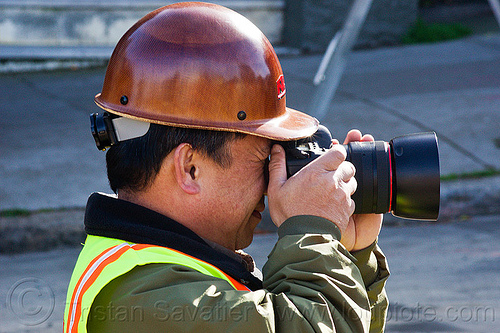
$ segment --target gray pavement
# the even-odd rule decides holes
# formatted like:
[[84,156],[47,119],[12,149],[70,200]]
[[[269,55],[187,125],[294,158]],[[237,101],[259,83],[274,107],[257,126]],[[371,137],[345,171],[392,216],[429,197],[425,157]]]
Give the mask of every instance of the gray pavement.
[[[458,41],[435,44],[377,49],[354,52],[350,58],[338,92],[331,105],[330,113],[321,121],[328,126],[335,137],[342,139],[350,128],[357,128],[364,132],[373,134],[377,139],[389,141],[394,136],[408,133],[432,130],[437,131],[440,142],[441,174],[477,172],[492,167],[500,170],[500,34],[476,36]],[[32,73],[13,73],[0,75],[0,124],[2,131],[0,144],[0,210],[17,208],[33,210],[45,208],[84,207],[88,194],[94,191],[108,191],[104,167],[104,153],[97,151],[90,135],[88,114],[97,110],[92,97],[101,90],[105,69],[99,68],[84,70]],[[289,106],[307,112],[315,89],[312,79],[319,64],[320,56],[291,56],[281,58],[287,85],[287,102]]]
[[[383,228],[379,241],[390,261],[391,273],[387,286],[390,303],[387,332],[484,332],[498,332],[500,317],[500,256],[500,230],[497,217],[474,217],[466,221],[446,224],[418,224],[400,227]],[[0,255],[0,333],[29,332],[60,332],[67,285],[79,248],[64,248],[46,252],[12,255]],[[246,250],[255,257],[258,267],[262,267],[277,238],[276,234],[255,235],[254,243]]]

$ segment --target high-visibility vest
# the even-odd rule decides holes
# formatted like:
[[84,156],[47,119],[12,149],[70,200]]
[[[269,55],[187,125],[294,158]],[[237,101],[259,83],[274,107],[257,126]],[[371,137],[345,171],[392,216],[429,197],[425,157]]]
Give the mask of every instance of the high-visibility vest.
[[213,265],[179,251],[160,246],[144,244],[136,244],[117,239],[89,235],[79,256],[68,288],[64,319],[64,332],[87,332],[87,322],[91,306],[98,293],[112,280],[130,271],[135,267],[153,263],[179,264],[191,268],[207,275],[226,280],[234,289],[248,291],[248,288]]

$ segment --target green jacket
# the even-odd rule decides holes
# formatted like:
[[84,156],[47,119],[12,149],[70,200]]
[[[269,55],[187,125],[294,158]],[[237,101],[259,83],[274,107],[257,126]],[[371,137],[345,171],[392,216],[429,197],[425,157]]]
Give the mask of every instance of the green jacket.
[[184,265],[157,263],[138,266],[108,283],[97,295],[90,310],[87,327],[89,332],[234,332],[383,332],[388,303],[384,289],[385,282],[389,275],[387,264],[384,256],[376,244],[355,253],[349,253],[340,243],[340,233],[337,227],[328,220],[312,216],[298,216],[288,219],[278,230],[279,239],[263,268],[263,289],[251,291],[237,290],[225,280],[205,274]]

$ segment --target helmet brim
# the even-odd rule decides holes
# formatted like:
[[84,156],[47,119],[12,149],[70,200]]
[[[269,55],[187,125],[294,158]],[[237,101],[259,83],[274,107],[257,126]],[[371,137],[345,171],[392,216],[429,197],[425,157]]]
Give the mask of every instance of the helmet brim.
[[260,124],[250,124],[247,126],[249,130],[243,129],[241,131],[246,133],[263,137],[279,141],[288,141],[300,139],[313,135],[317,130],[320,122],[315,118],[304,113],[287,107],[285,115],[271,119]]
[[132,119],[168,126],[209,130],[237,132],[253,135],[279,141],[290,141],[304,138],[313,135],[316,131],[319,125],[319,121],[315,118],[302,112],[287,107],[285,113],[281,116],[269,119],[261,119],[254,121],[250,121],[244,120],[240,122],[214,121],[207,122],[206,120],[200,121],[192,119],[173,117],[167,114],[159,115],[157,114],[152,117],[148,114],[139,110],[131,110],[120,105],[107,103],[101,98],[101,94],[95,95],[95,103],[101,108],[107,112]]

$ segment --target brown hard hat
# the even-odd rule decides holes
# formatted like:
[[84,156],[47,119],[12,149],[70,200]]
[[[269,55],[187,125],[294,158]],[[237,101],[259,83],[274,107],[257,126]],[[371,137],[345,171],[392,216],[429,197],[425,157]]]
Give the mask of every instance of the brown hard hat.
[[108,112],[133,119],[172,126],[241,132],[278,140],[292,140],[312,135],[317,130],[318,120],[308,115],[285,106],[285,86],[281,66],[271,44],[258,28],[240,14],[219,5],[193,2],[170,5],[151,12],[139,21],[121,38],[114,51],[108,66],[102,92],[95,97],[96,104]]

